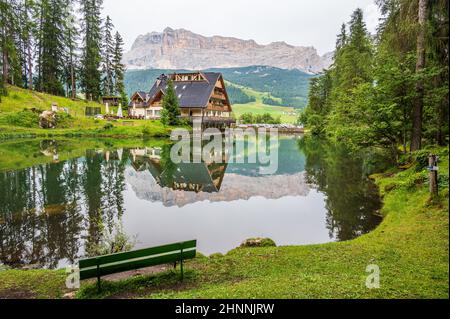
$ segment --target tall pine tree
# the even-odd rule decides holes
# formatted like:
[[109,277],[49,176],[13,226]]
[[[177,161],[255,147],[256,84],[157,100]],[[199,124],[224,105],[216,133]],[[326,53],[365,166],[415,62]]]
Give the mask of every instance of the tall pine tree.
[[102,32],[101,27],[102,21],[101,16],[102,0],[80,0],[80,9],[82,17],[82,32],[83,36],[82,43],[82,49],[80,73],[80,84],[87,100],[99,100],[101,93],[101,64],[102,60],[101,51]]
[[179,124],[179,116],[181,115],[178,98],[177,97],[173,82],[172,80],[169,80],[167,89],[164,96],[162,104],[163,109],[161,113],[161,120],[164,125],[175,125]]
[[65,12],[65,25],[64,40],[65,44],[64,61],[64,81],[66,89],[66,96],[70,97],[75,100],[77,93],[77,74],[79,66],[79,62],[78,51],[77,43],[79,39],[78,34],[78,30],[76,22],[75,23],[76,17],[72,14],[73,8],[72,0],[66,0],[67,4]]
[[64,34],[65,24],[64,16],[65,0],[44,0],[41,2],[42,10],[42,32],[41,67],[41,87],[42,91],[55,95],[64,95],[65,93],[62,81],[63,76],[64,60],[61,58],[64,56],[65,48]]
[[104,32],[103,51],[103,55],[102,70],[103,74],[102,85],[102,92],[103,96],[109,96],[113,95],[115,90],[114,85],[114,67],[113,60],[115,52],[115,40],[112,33],[114,27],[111,20],[109,16],[107,16],[104,27],[103,34]]
[[122,62],[123,54],[123,44],[124,46],[123,40],[119,32],[116,32],[115,37],[114,53],[113,58],[114,80],[114,90],[116,95],[120,96],[122,101],[122,105],[126,108],[128,104],[128,100],[127,96],[125,92],[124,79],[125,67]]

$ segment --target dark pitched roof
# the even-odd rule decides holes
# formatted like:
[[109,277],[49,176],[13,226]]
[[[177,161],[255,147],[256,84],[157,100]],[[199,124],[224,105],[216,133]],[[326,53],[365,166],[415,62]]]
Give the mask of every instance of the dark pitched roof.
[[140,95],[143,100],[146,101],[147,99],[147,92],[141,91],[137,91],[139,92],[135,92]]
[[[178,97],[181,108],[200,108],[198,107],[206,108],[209,102],[209,99],[214,89],[217,82],[221,77],[220,73],[207,72],[203,74],[207,81],[173,81],[177,97]],[[161,90],[164,95],[170,78],[171,77],[160,76],[151,89],[147,96],[148,99],[145,100],[147,105],[151,104],[153,100]],[[136,92],[141,95],[142,92]],[[132,106],[132,102],[130,102],[130,106]]]

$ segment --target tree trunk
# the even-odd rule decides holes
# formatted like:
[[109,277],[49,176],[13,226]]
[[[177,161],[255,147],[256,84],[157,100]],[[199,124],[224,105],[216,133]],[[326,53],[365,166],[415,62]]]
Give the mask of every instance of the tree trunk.
[[[416,151],[421,149],[422,145],[422,125],[424,101],[424,83],[422,79],[419,79],[416,84],[416,95],[412,115],[412,123],[413,127],[412,130],[411,151]],[[425,67],[425,48],[426,28],[427,6],[427,0],[419,0],[419,9],[418,16],[419,30],[417,38],[417,55],[416,74],[420,75],[423,71]]]
[[[31,48],[29,41],[27,46],[28,56],[28,88],[31,90],[33,90],[33,73],[32,69],[33,67],[32,63]],[[27,40],[30,41],[30,40],[31,39]]]
[[8,83],[9,73],[9,65],[8,54],[6,50],[7,49],[4,49],[3,54],[3,71],[2,69],[3,77],[3,81],[4,83]]
[[437,196],[438,194],[438,182],[437,159],[436,155],[430,154],[429,159],[429,189],[432,196]]

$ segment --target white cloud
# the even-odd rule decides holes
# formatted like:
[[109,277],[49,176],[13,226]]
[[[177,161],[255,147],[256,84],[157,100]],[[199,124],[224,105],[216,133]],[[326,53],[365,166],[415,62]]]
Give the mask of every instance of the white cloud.
[[290,44],[316,47],[321,54],[334,49],[336,35],[342,23],[349,21],[351,13],[358,7],[363,8],[368,16],[367,23],[370,31],[374,32],[378,15],[378,11],[372,0],[233,0],[220,1],[202,0],[182,0],[160,1],[136,0],[104,0],[104,13],[110,15],[116,27],[123,36],[128,49],[138,35],[154,31],[161,31],[168,26],[175,28],[184,28],[203,35],[210,36],[214,35],[231,36],[244,39],[253,39],[259,43],[264,44],[277,41],[284,41]]

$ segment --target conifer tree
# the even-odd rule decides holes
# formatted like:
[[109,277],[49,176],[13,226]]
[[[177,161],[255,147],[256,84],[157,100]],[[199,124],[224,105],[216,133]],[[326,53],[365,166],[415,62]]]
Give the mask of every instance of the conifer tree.
[[102,86],[102,96],[109,96],[113,95],[115,89],[114,86],[114,70],[113,59],[115,52],[115,45],[113,36],[112,32],[114,27],[111,20],[109,16],[107,16],[104,27],[103,34],[104,32],[103,50],[102,73],[103,71]]
[[19,16],[18,18],[19,8],[19,3],[15,0],[2,0],[0,3],[0,13],[1,51],[2,55],[1,59],[3,83],[8,83],[13,85],[21,83],[21,66],[20,53],[17,46],[19,38],[18,34]]
[[172,81],[169,80],[167,89],[164,96],[162,104],[163,109],[161,113],[161,120],[164,125],[175,125],[179,124],[179,116],[181,115],[178,98],[177,98],[175,89]]
[[120,96],[122,101],[122,105],[126,108],[128,104],[128,100],[127,96],[125,92],[124,78],[125,68],[124,64],[122,63],[123,53],[123,44],[124,46],[123,40],[119,32],[116,32],[115,37],[114,52],[113,57],[114,81],[114,93],[119,96]]
[[77,73],[79,66],[78,67],[79,60],[77,52],[78,51],[77,44],[78,39],[79,41],[78,33],[78,29],[75,21],[75,17],[72,13],[72,9],[71,0],[66,0],[69,2],[65,13],[66,17],[65,30],[64,34],[65,50],[64,61],[65,59],[64,68],[64,80],[66,88],[66,96],[70,97],[75,100],[77,93]]
[[55,95],[63,95],[65,94],[62,81],[63,75],[64,60],[61,58],[64,56],[65,48],[64,33],[65,25],[64,14],[65,0],[44,0],[41,2],[42,8],[42,36],[41,67],[41,85],[42,91]]
[[82,32],[83,36],[82,43],[82,49],[80,73],[80,85],[87,99],[92,100],[99,100],[101,93],[101,73],[100,68],[102,60],[101,53],[101,47],[102,35],[101,24],[102,22],[100,13],[103,1],[101,0],[80,0],[80,9],[82,17]]
[[23,61],[23,77],[24,87],[29,89],[33,89],[33,76],[34,44],[34,36],[36,32],[36,25],[35,16],[37,7],[37,3],[33,0],[24,0],[21,4],[21,15],[20,13],[21,32],[22,46],[21,46]]

